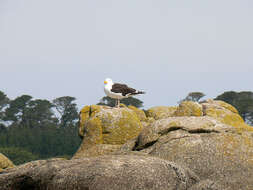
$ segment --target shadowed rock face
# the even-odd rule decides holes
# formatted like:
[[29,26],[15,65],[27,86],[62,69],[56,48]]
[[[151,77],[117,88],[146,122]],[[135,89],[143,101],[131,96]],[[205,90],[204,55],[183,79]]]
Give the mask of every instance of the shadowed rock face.
[[187,169],[165,160],[153,157],[129,155],[121,155],[117,156],[105,156],[93,158],[89,158],[70,160],[61,160],[57,159],[31,162],[13,169],[8,170],[0,175],[0,184],[1,190],[9,190],[36,189],[40,190],[45,189],[50,190],[69,189],[73,190],[77,189],[108,190],[134,190],[138,189],[153,190],[167,190],[171,189],[184,190],[199,182],[199,178]]

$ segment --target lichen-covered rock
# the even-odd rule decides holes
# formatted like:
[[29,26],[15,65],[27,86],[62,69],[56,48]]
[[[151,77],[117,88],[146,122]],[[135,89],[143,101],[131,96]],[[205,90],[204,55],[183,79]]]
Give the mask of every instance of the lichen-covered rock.
[[188,169],[180,166],[174,163],[159,158],[147,156],[125,155],[109,155],[100,157],[69,160],[43,160],[31,162],[17,167],[4,172],[0,175],[0,184],[1,190],[39,189],[56,190],[70,189],[73,190],[83,189],[102,190],[138,190],[136,189],[145,190],[167,190],[171,189],[184,190],[188,189],[195,184],[199,182],[199,178],[192,172]]
[[213,105],[211,106],[217,109],[221,109],[221,107],[230,111],[234,113],[238,114],[238,110],[230,104],[227,103],[223,101],[219,100],[207,99],[209,100],[207,100],[203,102],[202,101],[202,105],[208,104],[210,105],[208,106]]
[[[136,141],[128,144],[127,149],[131,151],[139,151],[168,160],[189,168],[200,177],[201,180],[209,180],[215,182],[218,186],[213,186],[214,190],[217,187],[222,187],[219,189],[231,189],[235,190],[240,189],[250,190],[253,189],[253,130],[246,128],[240,131],[235,127],[223,123],[209,116],[204,116],[202,117],[172,117],[154,122],[152,126],[143,129]],[[210,183],[201,183],[193,188],[202,187],[206,185],[210,187]],[[132,145],[132,149],[128,147]]]
[[184,101],[182,102],[181,102],[179,106],[178,106],[176,111],[174,112],[174,116],[203,116],[202,107],[199,103],[191,101]]
[[[79,158],[82,154],[85,156],[94,156],[109,153],[118,148],[118,146],[111,146],[114,145],[120,145],[124,144],[128,140],[134,138],[138,136],[143,127],[139,118],[136,113],[132,110],[126,107],[122,108],[113,108],[105,106],[91,105],[93,106],[86,106],[81,110],[80,114],[80,118],[79,135],[84,138],[82,144],[76,154]],[[96,146],[101,144],[105,144],[102,146]]]
[[228,125],[230,125],[242,130],[246,129],[249,130],[253,128],[251,127],[246,124],[245,123],[241,116],[239,115],[237,110],[233,106],[222,101],[215,101],[210,99],[206,101],[201,104],[203,107],[203,114],[214,118],[219,121]]
[[170,117],[174,116],[174,112],[176,111],[177,107],[173,106],[155,106],[157,107],[153,107],[147,110],[146,113],[147,117],[151,117],[155,119],[156,120]]
[[[111,108],[103,106],[88,106],[88,112],[84,112],[87,110],[87,105],[81,112],[81,119],[80,128],[84,128],[85,132],[83,133],[83,137],[87,137],[87,134],[89,134],[90,130],[86,131],[90,127],[89,123],[91,120],[93,125],[92,129],[99,128],[99,132],[92,132],[92,134],[99,134],[97,138],[99,142],[94,144],[124,144],[126,141],[135,137],[139,134],[142,129],[141,123],[138,117],[135,112],[130,109],[126,108]],[[99,137],[102,136],[102,139]],[[88,118],[87,116],[88,113]]]
[[139,109],[134,106],[130,106],[132,105],[128,106],[128,108],[134,111],[137,115],[141,122],[142,121],[146,121],[147,119],[147,118],[143,110]]
[[14,164],[11,162],[13,161],[11,161],[5,156],[1,153],[0,154],[0,169],[5,169],[14,167]]

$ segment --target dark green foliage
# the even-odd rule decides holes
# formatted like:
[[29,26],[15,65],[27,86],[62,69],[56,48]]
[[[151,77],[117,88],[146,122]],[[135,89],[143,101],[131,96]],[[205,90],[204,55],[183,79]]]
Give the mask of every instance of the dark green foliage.
[[23,163],[31,161],[36,160],[39,158],[37,155],[32,154],[32,153],[21,148],[13,147],[0,147],[0,152],[4,154],[6,156],[16,165],[23,164]]
[[0,121],[4,121],[3,120],[5,116],[5,112],[3,110],[9,102],[9,98],[1,91],[0,92]]
[[68,127],[66,128],[62,128],[55,126],[49,126],[29,128],[30,127],[23,126],[17,125],[19,126],[12,126],[4,130],[0,131],[0,147],[18,147],[28,151],[35,155],[38,155],[39,159],[46,158],[55,157],[61,155],[73,155],[77,150],[81,142],[81,140],[78,135],[78,130],[77,126]]
[[[13,100],[9,100],[4,93],[0,92],[0,108],[8,107],[6,109],[0,110],[0,112],[3,117],[0,124],[0,143],[1,151],[5,151],[11,160],[18,164],[32,160],[63,156],[69,158],[76,152],[81,142],[81,140],[78,134],[78,128],[77,124],[78,114],[76,104],[72,102],[76,99],[75,98],[67,96],[55,99],[53,103],[47,100],[35,99],[28,95],[23,95],[18,97]],[[62,111],[57,119],[54,111],[55,105],[59,111]]]
[[5,92],[0,91],[0,110],[2,110],[2,108],[6,106],[8,104],[9,100],[9,98],[3,93]]
[[5,121],[12,121],[15,123],[21,124],[30,127],[35,127],[42,126],[53,123],[57,123],[57,118],[55,118],[53,113],[51,109],[54,106],[47,100],[43,100],[39,99],[35,100],[32,100],[32,97],[28,95],[23,95],[19,97],[18,97],[12,101],[10,101],[10,105],[6,110],[6,114]]
[[22,117],[21,123],[26,126],[33,127],[35,127],[44,126],[48,124],[57,123],[57,118],[55,118],[53,113],[51,109],[54,106],[47,100],[43,100],[37,99],[39,100],[33,100],[29,102],[29,103],[24,110]]
[[57,98],[53,100],[54,107],[55,107],[57,111],[60,115],[60,125],[63,127],[65,127],[69,125],[73,125],[78,119],[79,115],[78,116],[78,111],[75,103],[72,102],[76,100],[74,99],[76,98],[68,96],[64,96],[64,97]]
[[226,102],[232,105],[237,109],[239,113],[246,122],[250,124],[253,124],[253,92],[247,91],[237,92],[231,91],[227,91],[220,95],[215,98],[217,100],[221,100]]
[[[136,107],[139,108],[143,107],[143,103],[142,101],[138,99],[133,97],[128,97],[130,98],[126,98],[119,101],[127,106],[131,105]],[[113,99],[107,96],[103,97],[97,105],[106,105],[112,107],[116,106],[115,105],[115,99]]]
[[185,98],[179,101],[180,104],[182,101],[192,101],[199,102],[199,100],[205,96],[205,94],[201,92],[190,92]]
[[28,104],[32,98],[31,96],[27,95],[23,95],[19,97],[18,97],[10,102],[9,107],[6,109],[5,114],[6,115],[5,120],[8,121],[12,121],[17,122],[22,120],[22,117]]

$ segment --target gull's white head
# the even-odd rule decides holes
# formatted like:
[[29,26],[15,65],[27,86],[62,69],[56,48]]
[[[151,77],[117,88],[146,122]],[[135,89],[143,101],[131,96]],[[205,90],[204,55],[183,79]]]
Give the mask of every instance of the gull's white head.
[[106,78],[104,82],[105,85],[109,84],[107,85],[113,85],[112,79],[108,78]]

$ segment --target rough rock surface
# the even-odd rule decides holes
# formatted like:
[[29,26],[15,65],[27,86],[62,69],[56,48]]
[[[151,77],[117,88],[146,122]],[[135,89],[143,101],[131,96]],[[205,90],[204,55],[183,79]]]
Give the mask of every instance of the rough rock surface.
[[111,155],[92,158],[87,158],[71,160],[61,160],[57,159],[37,161],[31,162],[6,171],[0,174],[0,184],[1,190],[10,190],[35,189],[40,190],[44,189],[51,190],[69,189],[74,190],[78,189],[107,190],[134,190],[138,189],[153,190],[171,190],[175,189],[180,190],[185,190],[199,182],[198,177],[189,170],[185,168],[181,167],[174,163],[154,157],[129,155]]
[[155,106],[157,107],[153,107],[147,110],[146,113],[147,117],[151,117],[155,119],[156,120],[166,118],[173,116],[174,116],[174,112],[178,109],[177,108],[176,106]]
[[5,169],[14,167],[14,164],[11,162],[13,161],[11,161],[4,155],[0,153],[0,172],[1,170],[1,169]]
[[225,189],[218,185],[214,182],[210,180],[203,180],[198,183],[194,185],[190,188],[188,189],[191,190],[229,190],[229,188],[227,188]]
[[84,143],[82,143],[78,150],[72,158],[73,159],[77,159],[85,157],[92,157],[96,156],[112,154],[114,152],[118,151],[121,147],[123,145],[116,145],[104,144],[88,145]]
[[81,110],[80,115],[80,120],[79,135],[84,139],[79,149],[74,157],[77,158],[84,156],[95,156],[107,154],[112,152],[116,150],[123,144],[128,140],[134,138],[138,136],[143,127],[139,118],[133,110],[126,107],[122,108],[113,108],[105,106],[91,105],[93,106],[86,106]]
[[[156,121],[152,126],[143,130],[135,142],[127,143],[122,147],[125,147],[125,151],[139,151],[174,162],[182,166],[190,168],[195,173],[199,176],[201,180],[210,180],[216,183],[215,186],[220,187],[223,189],[249,189],[247,190],[253,189],[253,130],[248,130],[248,128],[238,130],[238,128],[224,124],[207,115],[202,117],[173,117]],[[201,187],[206,184],[203,183],[198,185]]]

